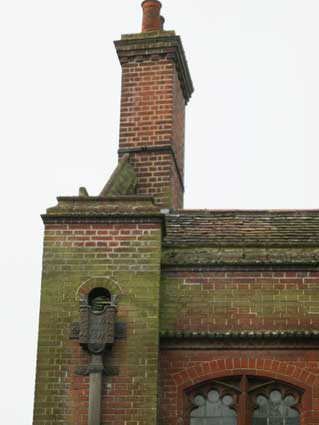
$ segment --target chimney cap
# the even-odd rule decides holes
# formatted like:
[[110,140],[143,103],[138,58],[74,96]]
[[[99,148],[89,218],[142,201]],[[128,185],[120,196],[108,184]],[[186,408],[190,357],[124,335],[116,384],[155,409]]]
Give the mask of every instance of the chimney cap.
[[161,31],[163,30],[163,19],[160,14],[160,12],[162,5],[159,0],[144,0],[142,3],[143,13],[142,28],[142,32]]
[[151,2],[153,3],[157,3],[161,6],[159,7],[162,7],[162,3],[158,0],[145,0],[143,1],[141,6],[143,7],[145,3]]

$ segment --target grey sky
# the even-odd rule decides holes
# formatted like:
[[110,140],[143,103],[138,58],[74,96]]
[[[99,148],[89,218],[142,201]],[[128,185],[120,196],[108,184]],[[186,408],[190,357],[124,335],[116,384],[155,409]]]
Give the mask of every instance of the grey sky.
[[[95,1],[73,0],[1,0],[0,5],[0,114],[2,217],[2,256],[1,348],[2,374],[0,415],[3,422],[13,425],[31,424],[43,229],[40,214],[55,203],[56,195],[76,195],[80,186],[86,186],[90,194],[98,194],[114,167],[117,160],[120,89],[120,68],[112,42],[123,33],[139,32],[141,20],[140,0]],[[319,98],[318,20],[319,1],[313,0],[163,0],[163,13],[166,19],[166,29],[175,29],[182,38],[196,90],[187,109],[186,144],[186,208],[319,208],[318,180]]]

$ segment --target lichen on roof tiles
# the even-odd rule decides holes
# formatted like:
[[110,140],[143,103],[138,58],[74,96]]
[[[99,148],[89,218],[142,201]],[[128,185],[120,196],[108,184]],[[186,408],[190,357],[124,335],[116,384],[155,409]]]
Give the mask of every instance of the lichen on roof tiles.
[[166,221],[166,245],[173,245],[186,246],[190,245],[233,246],[319,246],[319,210],[302,210],[280,211],[271,210],[241,211],[236,210],[214,211],[201,210],[191,211],[184,211],[167,214]]

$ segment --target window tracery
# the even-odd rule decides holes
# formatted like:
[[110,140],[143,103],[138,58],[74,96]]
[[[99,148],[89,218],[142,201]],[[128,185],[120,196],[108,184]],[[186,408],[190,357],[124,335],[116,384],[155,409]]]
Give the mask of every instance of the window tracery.
[[242,375],[244,376],[227,377],[210,382],[196,387],[187,393],[188,398],[189,420],[186,425],[300,425],[300,405],[302,392],[300,389],[283,382],[261,377]]

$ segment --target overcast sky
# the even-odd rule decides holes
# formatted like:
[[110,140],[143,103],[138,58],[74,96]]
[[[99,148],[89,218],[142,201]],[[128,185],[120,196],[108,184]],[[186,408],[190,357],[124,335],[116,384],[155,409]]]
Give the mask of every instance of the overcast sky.
[[[1,422],[11,425],[30,425],[32,415],[43,230],[40,214],[55,204],[57,195],[77,195],[79,186],[86,186],[91,196],[99,193],[117,162],[120,91],[120,68],[112,42],[123,33],[139,32],[141,21],[140,0],[0,0],[0,110],[2,235],[1,266],[2,275],[1,330],[1,394],[0,412]],[[319,208],[318,180],[319,96],[318,22],[319,0],[163,0],[162,12],[166,19],[166,29],[175,29],[182,38],[196,90],[187,108],[186,139],[186,208]]]

